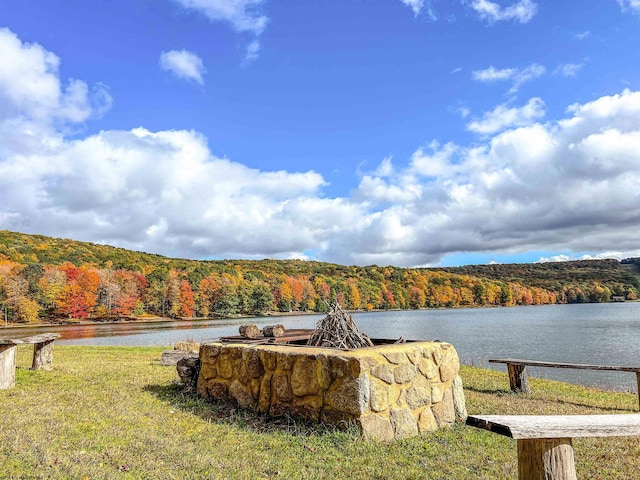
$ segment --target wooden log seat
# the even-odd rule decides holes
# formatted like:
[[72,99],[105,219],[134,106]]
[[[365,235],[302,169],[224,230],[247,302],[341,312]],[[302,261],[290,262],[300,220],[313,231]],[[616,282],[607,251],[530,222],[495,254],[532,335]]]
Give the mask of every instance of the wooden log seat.
[[474,415],[467,418],[467,425],[491,431],[517,440],[518,468],[518,480],[576,480],[572,439],[586,437],[633,436],[640,435],[640,414],[613,414],[608,415]]
[[640,367],[628,366],[613,366],[584,364],[553,362],[507,358],[503,359],[489,359],[489,363],[499,363],[507,365],[511,390],[515,392],[526,393],[531,393],[528,378],[528,374],[525,366],[573,369],[582,369],[606,371],[631,372],[636,374],[639,398],[639,410],[640,408]]
[[49,333],[44,333],[32,336],[14,339],[0,339],[0,389],[9,389],[15,386],[16,359],[17,345],[24,344],[33,344],[34,348],[32,364],[31,370],[52,370],[54,340],[60,336],[59,334]]

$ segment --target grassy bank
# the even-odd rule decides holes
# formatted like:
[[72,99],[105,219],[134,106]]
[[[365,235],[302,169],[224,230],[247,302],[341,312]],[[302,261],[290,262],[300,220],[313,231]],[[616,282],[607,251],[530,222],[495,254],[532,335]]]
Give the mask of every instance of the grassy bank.
[[[439,479],[511,479],[516,477],[516,441],[463,425],[387,445],[362,442],[355,431],[342,432],[319,426],[306,426],[288,419],[270,420],[224,403],[208,403],[181,393],[174,368],[159,366],[161,348],[101,347],[55,347],[53,372],[29,371],[31,350],[20,346],[16,388],[0,391],[0,478],[28,478],[147,479],[265,478],[396,479],[414,478]],[[504,373],[463,366],[462,373],[469,413],[502,414],[584,414],[636,412],[637,398],[634,394],[601,391],[545,380],[531,380],[533,394],[519,397],[508,392],[508,379]],[[574,441],[578,478],[635,479],[640,465],[640,445],[637,438],[607,438],[603,439],[578,439]]]

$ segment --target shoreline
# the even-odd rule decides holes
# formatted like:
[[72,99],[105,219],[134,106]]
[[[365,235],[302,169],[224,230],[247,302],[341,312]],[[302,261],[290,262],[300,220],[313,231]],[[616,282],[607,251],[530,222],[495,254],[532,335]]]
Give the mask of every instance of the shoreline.
[[[0,327],[0,330],[18,328],[62,327],[106,325],[112,324],[137,323],[159,323],[199,321],[213,321],[218,320],[223,321],[232,319],[281,317],[311,315],[322,315],[322,312],[310,312],[306,311],[288,312],[281,312],[274,311],[259,315],[253,315],[239,314],[235,316],[227,317],[178,317],[174,318],[166,317],[143,317],[139,318],[131,317],[124,317],[116,319],[103,321],[97,320],[81,321],[83,320],[71,321],[66,320],[59,322],[17,323],[8,322],[7,326]],[[352,313],[369,313],[365,311],[356,310],[348,312]],[[402,310],[389,310],[387,311],[403,311]],[[384,310],[374,310],[378,312]]]
[[[269,311],[261,315],[238,314],[234,316],[226,317],[176,317],[176,318],[153,316],[145,317],[124,317],[111,320],[94,320],[82,321],[84,320],[70,321],[64,318],[60,323],[50,322],[26,323],[18,323],[8,322],[6,326],[0,323],[0,330],[11,329],[50,327],[81,326],[89,326],[113,324],[136,323],[165,323],[183,321],[200,321],[229,320],[245,318],[249,319],[254,318],[283,317],[291,316],[320,315],[326,314],[326,312],[294,311],[289,312]],[[345,310],[350,314],[356,313],[361,314],[383,312],[424,311],[455,310],[474,309],[490,309],[494,308],[498,309],[516,307],[525,307],[525,305],[515,305],[511,306],[495,305],[487,305],[483,306],[473,305],[466,306],[430,308],[426,307],[415,309],[385,309],[364,310],[360,309],[356,310]],[[526,305],[526,307],[536,307],[552,305],[563,305],[561,304],[542,304],[540,305]],[[640,302],[639,300],[622,302],[623,303],[633,303]],[[592,303],[584,303],[585,306]],[[619,302],[608,302],[611,303],[621,303]],[[565,304],[568,305],[578,305],[576,304]]]

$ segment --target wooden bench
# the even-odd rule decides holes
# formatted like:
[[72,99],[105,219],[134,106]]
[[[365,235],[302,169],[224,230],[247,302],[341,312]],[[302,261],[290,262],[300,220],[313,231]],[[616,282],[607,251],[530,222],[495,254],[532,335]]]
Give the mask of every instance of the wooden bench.
[[640,414],[614,414],[612,415],[552,415],[548,416],[526,415],[478,415],[468,416],[466,424],[517,439],[518,469],[518,480],[576,480],[572,438],[640,435]]
[[34,348],[32,366],[32,370],[48,370],[52,369],[54,340],[60,336],[59,334],[47,333],[27,337],[14,339],[0,339],[0,389],[9,389],[15,386],[16,359],[17,349],[17,345],[24,344],[33,344]]
[[525,366],[573,369],[582,369],[606,371],[631,372],[635,373],[638,388],[639,408],[640,410],[640,367],[622,366],[611,366],[569,363],[551,362],[507,358],[505,359],[490,359],[488,363],[499,363],[506,364],[507,366],[511,390],[515,392],[527,393],[531,392],[528,379],[528,374]]

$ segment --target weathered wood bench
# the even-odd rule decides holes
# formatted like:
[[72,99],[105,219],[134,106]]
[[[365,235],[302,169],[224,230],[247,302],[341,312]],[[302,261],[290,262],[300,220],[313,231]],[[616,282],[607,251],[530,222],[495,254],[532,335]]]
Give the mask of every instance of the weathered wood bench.
[[552,415],[548,416],[526,415],[478,415],[468,416],[466,424],[517,439],[518,471],[518,480],[576,480],[572,438],[640,435],[640,414],[614,414],[612,415]]
[[507,358],[505,359],[489,359],[489,363],[499,363],[506,364],[507,366],[511,390],[515,392],[527,393],[531,392],[528,379],[528,374],[526,370],[526,366],[574,369],[582,369],[608,371],[629,372],[635,373],[638,388],[639,406],[640,410],[640,367],[622,366],[611,366],[554,362],[527,360]]
[[17,349],[17,345],[24,344],[33,344],[34,348],[32,366],[32,370],[48,370],[52,369],[54,340],[60,336],[59,334],[47,333],[27,337],[14,339],[0,339],[0,389],[9,389],[15,386],[16,359]]

